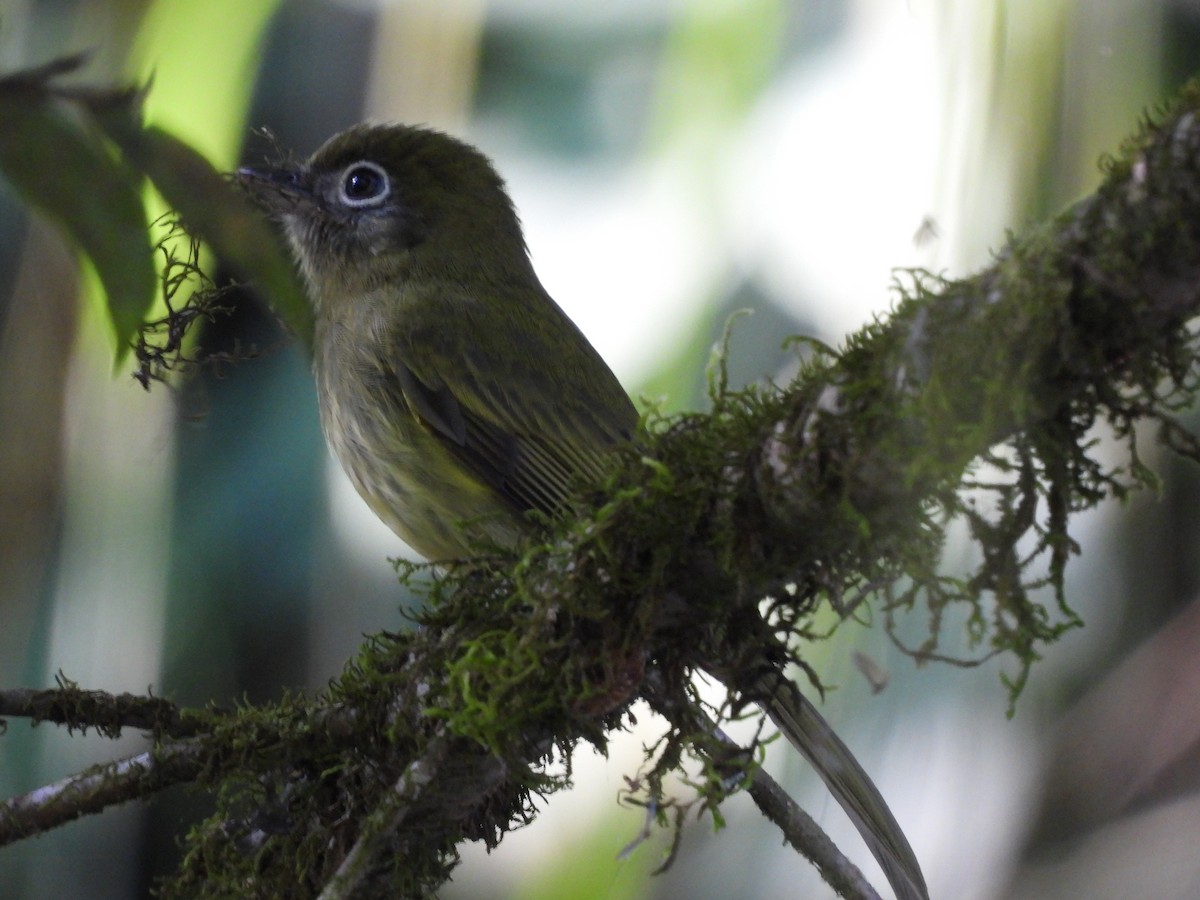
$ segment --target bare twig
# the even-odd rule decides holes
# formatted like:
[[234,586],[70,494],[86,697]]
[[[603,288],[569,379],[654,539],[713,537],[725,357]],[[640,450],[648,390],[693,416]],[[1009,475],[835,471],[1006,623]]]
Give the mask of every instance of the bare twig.
[[97,813],[111,806],[147,797],[172,785],[192,780],[201,769],[200,758],[193,744],[177,743],[96,766],[57,782],[37,789],[25,795],[9,799],[0,806],[0,846],[46,831],[87,814]]
[[763,815],[780,829],[787,843],[813,863],[826,881],[841,897],[865,900],[879,900],[878,894],[856,866],[846,858],[814,819],[805,812],[765,770],[759,769],[753,775],[746,789]]
[[[760,811],[781,830],[787,843],[812,863],[838,895],[849,900],[879,900],[879,896],[858,868],[842,853],[814,819],[802,810],[763,768],[755,766],[745,786]],[[683,733],[699,736],[694,745],[697,752],[711,761],[718,769],[727,768],[730,757],[745,761],[751,758],[750,751],[740,746],[723,732],[712,718],[696,705],[668,692],[659,670],[651,670],[647,676],[644,695],[652,708]],[[732,768],[731,791],[743,780],[744,769]]]
[[176,704],[160,697],[83,690],[61,676],[58,689],[14,689],[0,690],[0,717],[29,718],[33,724],[47,722],[81,730],[92,729],[106,737],[117,738],[128,728],[149,731],[172,737],[186,737],[192,733],[194,723],[185,723]]

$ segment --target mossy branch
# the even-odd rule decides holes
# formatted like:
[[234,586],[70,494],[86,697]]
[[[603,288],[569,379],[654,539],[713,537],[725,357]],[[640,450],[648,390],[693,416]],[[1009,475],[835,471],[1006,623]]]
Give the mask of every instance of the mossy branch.
[[[1134,425],[1151,420],[1167,446],[1195,459],[1200,445],[1172,416],[1196,394],[1196,345],[1188,325],[1200,302],[1200,89],[1192,85],[1108,164],[1103,188],[1059,218],[1013,239],[985,272],[956,282],[912,272],[891,315],[861,330],[840,353],[818,348],[788,387],[729,392],[717,373],[711,413],[654,422],[617,473],[517,559],[495,558],[430,576],[418,631],[377,635],[321,696],[233,710],[164,711],[156,705],[130,713],[64,686],[54,715],[17,696],[6,713],[107,729],[129,724],[155,732],[154,759],[186,747],[194,781],[217,795],[217,812],[190,834],[182,870],[161,888],[166,896],[311,896],[420,894],[445,880],[463,840],[494,842],[533,814],[530,797],[562,788],[570,774],[551,774],[544,762],[586,740],[601,747],[640,696],[668,714],[666,730],[638,780],[664,823],[661,782],[689,753],[704,762],[704,776],[690,782],[714,817],[725,794],[757,779],[755,746],[733,754],[717,737],[723,721],[741,712],[737,687],[752,682],[763,651],[803,663],[804,641],[815,637],[811,613],[826,601],[846,615],[867,600],[881,605],[889,628],[905,610],[926,609],[932,628],[915,655],[938,659],[950,608],[960,605],[975,657],[1010,653],[1014,699],[1044,646],[1080,622],[1064,599],[1072,514],[1154,481],[1139,456]],[[973,572],[952,577],[939,566],[946,527],[964,521],[981,559]],[[729,703],[706,708],[691,684],[694,670],[713,671],[734,689]],[[1115,467],[1096,456],[1096,427],[1103,423],[1130,451]],[[27,833],[22,805],[10,802],[0,815],[10,834]],[[162,722],[185,722],[190,736],[178,738]],[[847,897],[865,893],[849,878],[838,881]],[[781,827],[792,817],[785,804],[774,804]],[[147,149],[134,132],[121,131],[120,140]]]

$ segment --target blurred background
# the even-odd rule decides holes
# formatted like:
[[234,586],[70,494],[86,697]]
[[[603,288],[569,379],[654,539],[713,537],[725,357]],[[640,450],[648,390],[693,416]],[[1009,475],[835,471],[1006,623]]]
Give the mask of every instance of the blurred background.
[[[223,169],[274,154],[273,141],[306,155],[330,134],[365,117],[430,123],[480,144],[509,181],[541,279],[635,393],[675,409],[702,408],[708,351],[733,310],[752,309],[735,327],[729,367],[735,383],[788,376],[782,337],[802,332],[832,343],[889,307],[892,270],[917,265],[954,276],[985,266],[1007,231],[1055,213],[1098,183],[1097,158],[1135,130],[1140,116],[1200,67],[1200,4],[1191,0],[640,0],[289,0],[0,0],[0,70],[11,72],[81,48],[94,52],[88,75],[98,83],[154,78],[147,115],[192,143]],[[253,358],[203,371],[184,386],[145,393],[114,358],[89,271],[0,183],[0,686],[47,687],[59,671],[88,688],[156,693],[190,704],[276,697],[286,688],[319,689],[354,652],[363,634],[401,625],[402,596],[386,558],[407,552],[359,501],[322,445],[307,360],[254,301],[204,333],[204,347]],[[913,665],[878,628],[849,624],[809,656],[832,690],[825,712],[876,779],[923,862],[933,898],[1200,897],[1200,605],[1198,473],[1148,449],[1165,489],[1078,520],[1068,596],[1088,622],[1046,653],[1010,721],[999,661],[973,669]],[[716,834],[708,818],[690,824],[672,870],[654,878],[667,835],[618,857],[643,826],[641,814],[616,802],[654,721],[642,713],[645,732],[616,739],[606,760],[584,748],[575,759],[575,787],[490,855],[468,846],[446,898],[830,897],[819,878],[741,796],[726,805],[729,826]],[[0,852],[0,895],[6,898],[136,898],[175,863],[177,838],[205,804],[181,790],[151,804],[112,811]],[[12,796],[143,745],[86,740],[13,721],[0,742],[0,791]],[[796,757],[776,747],[768,764],[877,885],[883,880],[849,823]],[[852,660],[858,651],[884,670],[889,684],[878,696]],[[919,613],[901,629],[918,643],[927,623]]]

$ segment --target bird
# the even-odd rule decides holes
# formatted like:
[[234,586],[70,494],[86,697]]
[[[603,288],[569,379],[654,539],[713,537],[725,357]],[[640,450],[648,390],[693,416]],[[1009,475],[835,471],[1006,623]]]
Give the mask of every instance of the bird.
[[[516,210],[492,161],[472,145],[435,129],[402,124],[362,123],[333,136],[303,162],[240,168],[236,180],[280,223],[306,286],[314,316],[313,366],[323,429],[328,443],[367,505],[412,548],[434,563],[468,558],[486,547],[513,548],[537,527],[531,510],[550,518],[563,513],[577,489],[604,477],[618,448],[636,440],[639,414],[605,361],[542,286],[533,267]],[[776,671],[758,678],[750,692],[792,744],[809,760],[856,826],[901,900],[925,900],[928,894],[918,860],[876,786],[814,706],[783,673]]]

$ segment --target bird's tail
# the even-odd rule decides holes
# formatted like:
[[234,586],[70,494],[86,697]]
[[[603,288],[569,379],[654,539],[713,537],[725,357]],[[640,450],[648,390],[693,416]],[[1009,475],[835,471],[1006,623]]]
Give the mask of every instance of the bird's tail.
[[797,687],[776,670],[762,677],[749,696],[762,705],[770,718],[795,748],[806,757],[852,821],[883,870],[898,900],[928,900],[928,892],[918,860],[881,794],[850,751],[816,709],[800,692]]

